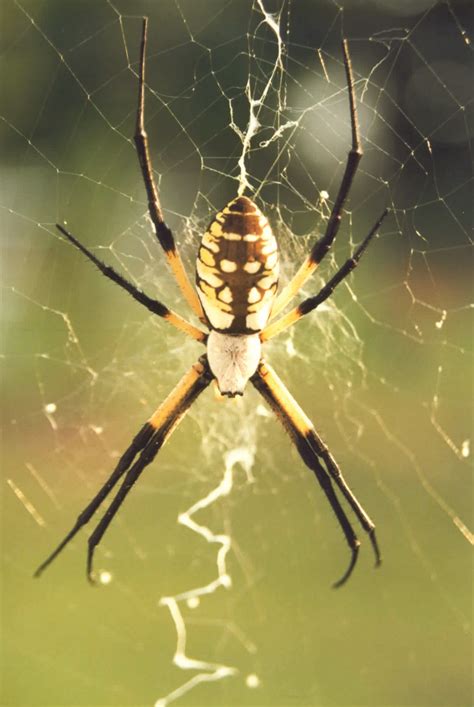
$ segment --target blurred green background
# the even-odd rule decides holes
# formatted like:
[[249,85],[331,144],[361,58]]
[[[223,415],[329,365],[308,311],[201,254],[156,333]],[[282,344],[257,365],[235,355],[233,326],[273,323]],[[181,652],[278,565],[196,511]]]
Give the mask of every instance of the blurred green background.
[[232,492],[193,516],[196,522],[233,539],[226,563],[233,585],[179,606],[187,629],[186,655],[199,661],[236,668],[235,676],[198,684],[175,702],[192,706],[450,706],[471,704],[471,548],[466,528],[473,520],[469,441],[471,436],[472,265],[469,233],[472,223],[472,9],[469,3],[396,2],[389,0],[262,2],[278,21],[286,52],[257,118],[261,127],[246,157],[248,178],[280,241],[286,279],[324,226],[342,174],[351,133],[340,45],[342,34],[350,39],[365,154],[332,256],[305,290],[312,294],[363,237],[385,205],[392,213],[357,271],[329,304],[270,345],[266,354],[325,438],[359,499],[377,524],[385,564],[375,573],[365,537],[355,574],[341,591],[330,589],[348,563],[347,550],[330,508],[279,426],[250,388],[243,401],[220,403],[208,390],[131,494],[98,551],[96,563],[113,581],[94,590],[85,581],[85,531],[38,582],[31,576],[102,483],[136,431],[202,350],[153,318],[102,277],[58,236],[53,223],[63,221],[101,257],[180,312],[185,312],[152,234],[132,139],[136,106],[136,67],[142,14],[150,17],[146,120],[166,217],[174,230],[191,273],[198,241],[212,214],[235,195],[249,107],[245,89],[258,99],[276,64],[276,37],[258,2],[213,0],[1,2],[2,37],[1,184],[3,398],[1,703],[7,705],[150,705],[201,673],[212,675],[213,667],[184,671],[173,663],[177,630],[162,599],[208,585],[216,579],[218,543],[211,544],[176,521],[178,516],[217,487],[235,455]]

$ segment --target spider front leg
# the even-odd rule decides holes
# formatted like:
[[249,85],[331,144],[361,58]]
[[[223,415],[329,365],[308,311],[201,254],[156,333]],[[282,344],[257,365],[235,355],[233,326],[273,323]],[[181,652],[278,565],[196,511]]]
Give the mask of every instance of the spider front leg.
[[344,63],[349,96],[352,141],[352,145],[347,157],[346,165],[342,181],[339,188],[324,235],[321,239],[316,242],[308,256],[292,279],[279,294],[272,309],[272,319],[276,316],[293,298],[316,269],[329,250],[337,234],[341,222],[343,209],[363,153],[361,145],[353,77],[352,67],[347,40],[343,39],[342,44]]
[[[351,551],[351,558],[348,569],[333,587],[341,587],[350,576],[356,564],[360,543],[335,493],[332,485],[333,481],[349,503],[357,518],[370,538],[376,559],[376,567],[381,563],[381,556],[375,534],[375,526],[354,495],[345,481],[335,460],[315,430],[311,422],[271,367],[262,361],[251,380],[255,388],[260,392],[282,423],[297,449],[305,464],[313,471],[337,518]],[[325,462],[327,470],[321,465],[320,458]]]
[[71,530],[52,553],[38,568],[35,573],[36,578],[44,571],[91,518],[122,477],[125,476],[121,486],[106,512],[90,537],[88,544],[87,573],[89,580],[93,583],[93,558],[96,547],[131,489],[143,471],[154,459],[159,450],[176,427],[192,404],[211,381],[213,377],[208,366],[207,359],[204,355],[182,378],[175,388],[148,420],[119,461],[113,473],[94,498],[82,512]]
[[137,455],[146,445],[153,435],[154,429],[148,422],[142,428],[120,459],[112,474],[93,499],[79,515],[74,526],[55,549],[37,569],[33,575],[38,578],[43,572],[63,550],[76,535],[81,528],[85,526],[128,469]]
[[138,157],[147,194],[149,214],[155,230],[156,235],[164,252],[179,287],[189,305],[202,322],[206,322],[199,298],[187,275],[171,230],[164,221],[163,215],[156,185],[154,179],[148,144],[148,138],[144,124],[144,114],[145,98],[144,94],[145,78],[145,55],[147,39],[147,18],[144,18],[140,53],[139,74],[138,105],[137,113],[136,130],[134,138]]

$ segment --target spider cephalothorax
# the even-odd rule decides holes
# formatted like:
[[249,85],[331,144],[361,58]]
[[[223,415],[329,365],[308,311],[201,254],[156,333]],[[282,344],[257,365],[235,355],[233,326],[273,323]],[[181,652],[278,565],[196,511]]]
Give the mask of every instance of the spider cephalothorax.
[[243,394],[245,385],[250,381],[283,424],[305,464],[311,469],[335,514],[351,552],[350,564],[335,586],[340,586],[348,579],[356,563],[360,543],[336,493],[336,488],[344,498],[371,541],[377,565],[381,560],[373,523],[345,481],[337,463],[308,418],[277,375],[261,356],[261,344],[291,326],[330,297],[334,289],[354,268],[386,215],[385,211],[353,254],[317,294],[304,300],[279,319],[272,321],[297,294],[329,250],[336,236],[347,197],[362,154],[357,119],[352,72],[347,43],[343,42],[344,63],[349,91],[352,141],[343,177],[323,237],[316,242],[300,268],[284,289],[276,297],[278,281],[278,254],[276,241],[268,221],[255,203],[245,196],[238,196],[216,215],[202,239],[196,266],[196,290],[192,285],[183,266],[172,232],[164,221],[157,189],[154,180],[144,123],[144,81],[147,20],[144,19],[139,72],[139,94],[135,142],[147,194],[149,213],[155,233],[183,295],[193,312],[208,330],[204,331],[143,292],[98,258],[62,226],[58,225],[60,232],[108,277],[149,310],[207,347],[207,351],[180,380],[176,387],[150,417],[120,459],[109,479],[79,516],[72,529],[36,572],[38,577],[92,516],[122,478],[121,484],[107,511],[89,538],[87,573],[92,582],[92,562],[95,549],[130,490],[199,395],[215,379],[222,394],[232,397]]

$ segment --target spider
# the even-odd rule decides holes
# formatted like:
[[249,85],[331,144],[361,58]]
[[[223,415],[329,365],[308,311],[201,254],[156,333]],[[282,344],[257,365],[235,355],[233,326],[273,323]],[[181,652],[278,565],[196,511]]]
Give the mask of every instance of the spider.
[[315,244],[296,274],[277,296],[278,254],[277,244],[267,219],[251,199],[240,194],[216,215],[202,238],[196,265],[196,289],[192,286],[183,266],[172,232],[165,222],[153,173],[144,121],[145,60],[147,37],[147,18],[143,20],[138,77],[138,103],[136,129],[134,140],[147,194],[149,215],[156,235],[184,298],[208,331],[198,328],[158,301],[150,297],[97,257],[60,224],[56,225],[62,235],[80,251],[108,278],[125,290],[146,308],[206,347],[206,351],[181,379],[174,389],[143,426],[119,460],[112,474],[80,515],[71,530],[35,572],[35,576],[41,575],[92,516],[120,481],[118,491],[88,541],[87,577],[94,584],[93,559],[95,550],[129,492],[199,395],[215,380],[221,394],[230,397],[242,395],[249,380],[263,397],[285,428],[303,461],[313,472],[335,514],[351,553],[349,565],[342,576],[333,586],[340,587],[348,580],[356,564],[360,543],[335,490],[335,486],[348,504],[371,541],[377,567],[382,561],[375,533],[375,526],[347,484],[335,459],[306,415],[261,353],[262,344],[286,329],[328,299],[337,285],[353,270],[386,216],[386,209],[354,253],[316,295],[306,299],[278,320],[270,322],[296,295],[328,252],[338,232],[345,203],[362,155],[351,64],[347,41],[343,39],[342,48],[349,98],[352,139],[343,177],[324,235]]

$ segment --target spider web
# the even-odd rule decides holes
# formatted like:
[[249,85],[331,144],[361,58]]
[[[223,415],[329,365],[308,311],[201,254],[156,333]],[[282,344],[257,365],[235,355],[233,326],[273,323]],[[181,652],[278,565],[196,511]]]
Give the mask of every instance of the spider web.
[[[135,2],[79,2],[25,1],[3,4],[2,184],[4,404],[3,703],[11,705],[355,705],[470,704],[470,583],[466,580],[471,548],[470,440],[472,157],[472,35],[468,3],[378,0],[342,5],[329,1]],[[340,40],[349,37],[364,153],[334,250],[304,289],[313,295],[360,242],[386,206],[390,215],[357,270],[322,308],[267,345],[266,355],[327,441],[355,492],[377,524],[385,565],[374,573],[365,537],[357,569],[346,588],[335,593],[330,587],[348,565],[347,549],[312,477],[261,400],[250,387],[243,399],[221,403],[210,389],[202,396],[129,497],[97,552],[96,564],[102,587],[93,592],[84,580],[85,532],[36,583],[32,571],[72,525],[138,429],[201,352],[199,346],[151,316],[105,280],[60,238],[53,225],[62,221],[98,255],[152,295],[187,314],[152,234],[133,144],[141,16],[149,16],[146,122],[162,203],[190,273],[200,237],[214,213],[239,192],[258,200],[279,240],[285,283],[326,225],[350,145],[350,122]]]

